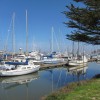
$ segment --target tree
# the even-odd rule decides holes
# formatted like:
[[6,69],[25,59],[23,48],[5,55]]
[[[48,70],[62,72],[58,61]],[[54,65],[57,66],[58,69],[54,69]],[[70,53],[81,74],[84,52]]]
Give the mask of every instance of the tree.
[[89,44],[100,45],[100,0],[73,0],[73,1],[78,3],[82,3],[84,5],[81,7],[77,7],[71,3],[69,6],[65,6],[67,7],[67,11],[65,11],[63,12],[68,19],[69,17],[69,21],[68,22],[64,22],[64,25],[65,23],[68,27],[73,28],[75,28],[75,30],[70,33],[72,34],[67,34],[66,37],[67,35],[67,39],[75,41],[79,41],[89,43]]

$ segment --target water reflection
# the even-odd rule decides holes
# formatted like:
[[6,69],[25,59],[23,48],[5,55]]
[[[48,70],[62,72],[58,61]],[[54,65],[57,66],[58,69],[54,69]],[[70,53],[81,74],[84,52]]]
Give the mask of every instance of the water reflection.
[[31,82],[33,80],[37,79],[39,77],[38,73],[34,73],[34,74],[23,75],[21,76],[7,77],[1,77],[0,80],[1,83],[12,83],[23,84]]
[[68,71],[70,74],[77,75],[81,75],[86,74],[86,70],[89,68],[87,66],[83,67],[78,67],[80,66],[76,67],[68,67]]
[[[0,100],[22,100],[23,97],[23,100],[29,100],[30,94],[29,93],[29,89],[30,83],[38,79],[39,77],[38,73],[34,73],[30,74],[21,76],[7,77],[1,77],[0,80],[0,92],[1,96],[0,94]],[[24,92],[24,96],[22,95]]]
[[[76,81],[81,82],[79,81],[87,78],[87,75],[86,77],[88,67],[86,66],[81,67],[83,66],[78,67],[80,66],[76,67],[72,67],[70,68],[69,66],[68,70],[69,71],[67,72],[73,76],[73,81]],[[75,80],[75,78],[76,78],[76,79]]]
[[21,76],[7,77],[1,77],[0,79],[0,83],[5,84],[4,89],[9,90],[7,89],[11,89],[24,84],[28,87],[28,84],[32,81],[38,79],[39,77],[38,73],[34,73],[34,74],[23,75]]
[[100,61],[97,61],[97,64],[100,64]]
[[58,89],[63,86],[67,85],[68,83],[78,81],[83,80],[87,78],[87,75],[86,77],[88,67],[86,66],[84,67],[80,66],[82,67],[77,66],[79,67],[69,67],[71,68],[67,67],[58,68],[45,70],[50,74],[51,74],[50,78],[51,77],[50,81],[51,83],[51,91],[52,89],[51,93],[52,92]]

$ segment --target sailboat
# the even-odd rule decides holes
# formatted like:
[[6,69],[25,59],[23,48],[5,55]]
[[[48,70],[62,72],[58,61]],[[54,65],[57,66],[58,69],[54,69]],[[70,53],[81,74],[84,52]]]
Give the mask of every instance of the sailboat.
[[[88,61],[85,55],[84,54],[84,49],[83,51],[83,55],[76,54],[78,55],[76,56],[74,56],[73,52],[74,54],[74,47],[73,50],[72,55],[73,53],[72,58],[68,63],[69,66],[86,66],[86,65]],[[78,43],[78,54],[79,52],[79,41]],[[74,46],[74,43],[73,44]]]
[[54,43],[53,38],[54,30],[52,26],[52,30],[51,34],[52,32],[51,36],[52,34],[51,39],[51,53],[48,57],[47,55],[47,59],[45,59],[44,58],[43,63],[48,64],[54,64],[64,62],[64,59],[63,58],[59,58],[57,53],[55,51],[54,53],[53,46],[53,41]]
[[26,59],[26,62],[5,62],[4,66],[3,64],[3,69],[0,70],[0,76],[14,76],[23,75],[35,72],[39,70],[40,66],[41,65],[34,65],[33,61],[27,61]]
[[[16,76],[16,75],[23,75],[38,71],[40,67],[40,65],[35,65],[32,60],[28,60],[26,59],[26,62],[15,62],[13,61],[13,62],[5,62],[3,66],[3,69],[0,70],[0,76]],[[26,19],[27,19],[27,11],[26,11]],[[26,50],[26,53],[27,53],[27,50]],[[26,22],[27,22],[27,21]],[[27,24],[27,23],[26,23]],[[26,26],[27,26],[27,25]],[[27,46],[27,45],[26,45]]]

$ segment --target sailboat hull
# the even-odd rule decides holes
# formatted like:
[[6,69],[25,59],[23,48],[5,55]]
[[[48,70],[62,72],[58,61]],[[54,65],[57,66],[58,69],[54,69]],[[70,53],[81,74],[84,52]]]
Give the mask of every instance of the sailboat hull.
[[34,67],[33,67],[27,66],[27,68],[29,67],[29,69],[25,69],[24,70],[25,66],[24,64],[24,68],[20,69],[12,70],[4,70],[3,72],[3,69],[0,73],[0,76],[14,76],[23,75],[35,72],[39,70],[40,66],[38,65],[37,65]]
[[69,61],[68,65],[71,66],[84,66],[88,63],[81,61]]

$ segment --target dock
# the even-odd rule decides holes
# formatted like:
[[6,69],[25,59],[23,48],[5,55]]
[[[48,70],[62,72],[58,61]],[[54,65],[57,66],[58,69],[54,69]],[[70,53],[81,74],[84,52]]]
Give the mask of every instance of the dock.
[[62,63],[52,64],[40,64],[41,68],[40,66],[40,70],[52,68],[55,68],[67,65],[67,62],[60,62]]

